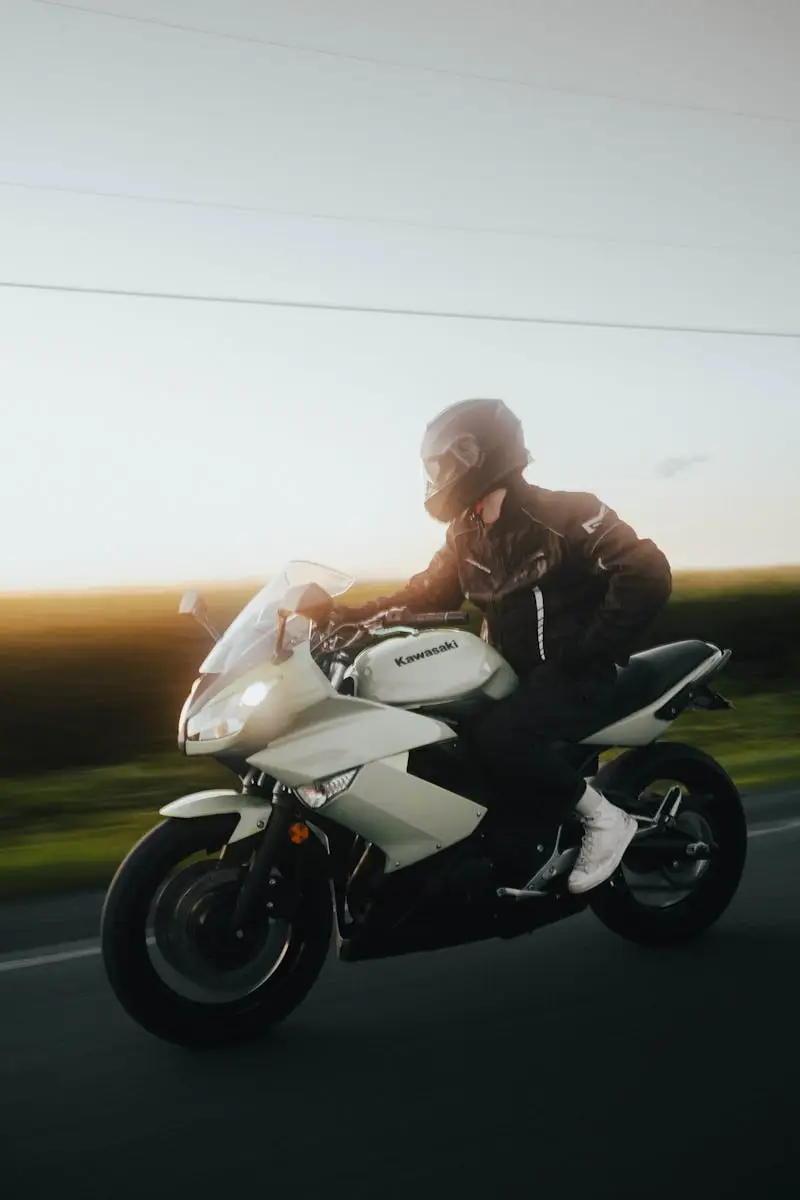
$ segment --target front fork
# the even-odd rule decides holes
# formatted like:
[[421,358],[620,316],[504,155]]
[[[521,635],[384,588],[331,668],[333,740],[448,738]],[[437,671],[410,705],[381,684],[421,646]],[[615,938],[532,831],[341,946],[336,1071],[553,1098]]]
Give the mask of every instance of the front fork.
[[[330,882],[337,924],[340,928],[347,924],[346,909],[347,884],[354,867],[353,855],[359,841],[352,833],[314,814],[313,826],[307,823],[303,809],[288,789],[277,783],[273,792],[272,810],[264,832],[244,872],[230,924],[234,937],[265,900],[267,916],[291,919],[301,899],[304,873],[308,871],[323,872]],[[279,872],[277,876],[272,871],[277,867]]]
[[[285,852],[285,844],[290,838],[290,833],[296,813],[296,801],[282,788],[276,787],[271,815],[260,843],[255,852],[238,894],[231,922],[233,933],[240,931],[259,900],[271,873],[272,866],[278,862]],[[305,831],[308,836],[307,826],[299,823]]]

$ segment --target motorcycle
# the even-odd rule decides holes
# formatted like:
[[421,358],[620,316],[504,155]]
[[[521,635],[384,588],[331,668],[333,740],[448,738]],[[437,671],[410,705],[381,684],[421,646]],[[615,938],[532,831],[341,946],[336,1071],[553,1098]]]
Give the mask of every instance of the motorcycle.
[[201,596],[188,592],[179,606],[202,624],[214,642],[179,716],[178,743],[185,756],[211,756],[238,775],[239,786],[188,794],[159,810],[164,819],[134,846],[119,867],[105,897],[101,927],[102,958],[111,987],[127,1013],[153,1035],[184,1046],[201,1047],[258,1037],[295,1010],[313,987],[334,942],[340,960],[353,963],[526,934],[590,908],[605,926],[635,943],[663,947],[697,937],[719,918],[736,894],[745,864],[747,841],[743,805],[732,779],[711,756],[689,745],[660,739],[687,708],[726,709],[732,705],[708,686],[731,654],[699,639],[666,644],[633,656],[618,672],[602,725],[562,751],[607,797],[637,818],[638,832],[610,880],[582,895],[571,895],[565,883],[578,854],[583,829],[575,813],[555,827],[541,823],[534,797],[504,797],[475,761],[463,730],[471,717],[515,689],[518,677],[498,652],[467,629],[469,613],[390,613],[359,624],[337,625],[331,614],[354,580],[315,563],[293,562],[251,599],[221,636],[212,624]]

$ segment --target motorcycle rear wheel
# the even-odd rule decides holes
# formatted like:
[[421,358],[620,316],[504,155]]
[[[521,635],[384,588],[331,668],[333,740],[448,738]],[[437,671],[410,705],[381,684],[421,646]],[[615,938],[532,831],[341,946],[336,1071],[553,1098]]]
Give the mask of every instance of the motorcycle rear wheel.
[[[295,1010],[309,992],[324,965],[331,943],[333,909],[328,879],[323,872],[308,876],[292,923],[282,932],[263,907],[244,931],[232,934],[229,919],[238,889],[238,870],[224,867],[226,860],[207,858],[173,874],[189,858],[221,849],[232,831],[230,816],[222,815],[193,819],[170,819],[152,829],[131,850],[118,869],[107,892],[101,920],[101,950],[107,978],[123,1009],[144,1029],[163,1040],[186,1047],[201,1048],[250,1040],[261,1036]],[[275,962],[271,962],[271,939],[275,944]]]
[[[675,743],[660,743],[621,756],[612,762],[596,778],[597,787],[638,798],[639,804],[624,805],[634,813],[656,803],[666,784],[679,785],[684,796],[677,824],[699,840],[712,840],[717,846],[710,860],[695,867],[665,861],[659,873],[664,902],[645,903],[645,892],[631,867],[636,865],[636,843],[632,844],[619,869],[606,884],[589,893],[589,906],[607,928],[628,940],[647,946],[663,946],[688,942],[707,932],[727,910],[739,887],[747,857],[747,825],[741,798],[731,778],[713,758],[693,747]],[[649,890],[658,894],[658,883]]]

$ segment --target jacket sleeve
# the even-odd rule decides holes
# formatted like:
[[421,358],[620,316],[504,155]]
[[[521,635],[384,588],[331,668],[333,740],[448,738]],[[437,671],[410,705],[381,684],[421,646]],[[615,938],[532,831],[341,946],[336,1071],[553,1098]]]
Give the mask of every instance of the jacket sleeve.
[[412,612],[452,611],[460,609],[465,599],[459,579],[457,559],[448,535],[445,545],[436,553],[426,569],[412,577],[405,587],[390,595],[382,597],[360,606],[337,610],[356,620],[363,620],[393,608],[405,608]]
[[640,538],[631,526],[622,521],[616,512],[591,494],[576,494],[567,528],[567,539],[574,553],[594,570],[608,573],[608,586],[604,602],[578,641],[567,649],[566,656],[574,662],[604,657],[625,664],[638,638],[667,603],[672,591],[672,577],[669,561],[652,540]]

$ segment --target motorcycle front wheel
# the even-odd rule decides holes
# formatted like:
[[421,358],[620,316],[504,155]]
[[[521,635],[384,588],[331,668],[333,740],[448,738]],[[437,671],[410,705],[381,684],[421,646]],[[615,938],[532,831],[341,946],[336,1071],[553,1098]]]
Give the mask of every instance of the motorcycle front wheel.
[[249,1040],[262,1035],[293,1012],[308,994],[323,966],[331,944],[333,909],[328,877],[321,871],[307,874],[290,921],[271,918],[266,902],[258,906],[242,928],[233,930],[232,917],[244,867],[233,855],[218,856],[232,830],[229,816],[222,815],[191,819],[170,819],[155,827],[134,846],[116,872],[106,896],[101,923],[101,950],[107,978],[122,1007],[141,1027],[161,1039],[187,1047],[199,1048]]

